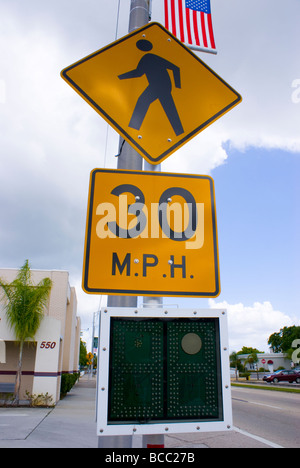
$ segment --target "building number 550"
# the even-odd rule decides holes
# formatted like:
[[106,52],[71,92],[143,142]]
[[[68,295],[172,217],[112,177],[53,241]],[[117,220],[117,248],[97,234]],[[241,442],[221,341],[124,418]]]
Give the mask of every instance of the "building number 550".
[[43,341],[40,346],[41,349],[45,348],[46,349],[54,349],[56,346],[56,342],[49,342]]

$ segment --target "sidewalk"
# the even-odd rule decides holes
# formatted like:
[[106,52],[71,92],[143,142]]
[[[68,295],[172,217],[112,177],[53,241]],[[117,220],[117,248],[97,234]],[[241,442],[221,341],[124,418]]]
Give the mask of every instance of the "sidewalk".
[[96,425],[95,418],[95,404],[96,382],[95,378],[88,379],[85,375],[64,399],[60,401],[54,409],[24,408],[0,408],[0,448],[93,448],[97,447]]
[[[97,448],[95,412],[96,378],[84,376],[66,397],[58,403],[54,409],[32,408],[0,408],[0,448]],[[165,436],[165,447],[174,449],[181,448],[270,448],[264,441],[255,439],[236,430],[226,433],[180,434]],[[135,436],[133,440],[133,448],[141,448],[142,444],[141,436]]]

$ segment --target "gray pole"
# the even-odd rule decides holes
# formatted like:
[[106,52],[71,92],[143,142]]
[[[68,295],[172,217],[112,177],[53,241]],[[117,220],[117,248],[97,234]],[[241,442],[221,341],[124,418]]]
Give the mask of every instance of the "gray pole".
[[[142,439],[142,447],[147,449],[148,445],[155,447],[156,446],[164,446],[164,434],[154,434],[152,435],[144,435]],[[143,299],[143,303],[145,308],[159,308],[163,306],[163,297],[152,297],[144,296]],[[161,172],[161,164],[156,165],[152,165],[146,161],[144,161],[144,171]]]
[[[121,137],[119,143],[118,169],[123,169],[142,170],[143,166],[143,158]],[[149,22],[150,0],[131,0],[129,22],[129,33],[143,26]],[[98,438],[98,448],[132,448],[132,436],[103,436]],[[108,296],[108,307],[137,307],[137,296]]]
[[[143,170],[143,159],[138,152],[133,149],[122,137],[120,137],[119,144],[119,152],[117,168],[120,169],[139,170]],[[148,23],[149,19],[150,4],[150,0],[131,0],[129,23],[129,33],[130,33]],[[133,296],[108,296],[108,307],[137,307],[137,297]]]

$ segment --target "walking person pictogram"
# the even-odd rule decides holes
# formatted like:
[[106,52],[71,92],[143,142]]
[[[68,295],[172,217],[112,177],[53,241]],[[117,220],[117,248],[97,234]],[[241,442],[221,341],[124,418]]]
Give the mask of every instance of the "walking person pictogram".
[[[172,94],[172,82],[168,70],[172,70],[176,88],[181,88],[181,83],[180,68],[167,60],[157,55],[150,53],[146,53],[142,58],[135,69],[118,76],[120,80],[142,77],[145,73],[149,84],[148,86],[138,99],[128,127],[138,130],[140,129],[151,104],[158,99],[176,135],[181,135],[184,131]],[[154,46],[149,40],[139,40],[136,45],[139,50],[146,52],[150,52]]]

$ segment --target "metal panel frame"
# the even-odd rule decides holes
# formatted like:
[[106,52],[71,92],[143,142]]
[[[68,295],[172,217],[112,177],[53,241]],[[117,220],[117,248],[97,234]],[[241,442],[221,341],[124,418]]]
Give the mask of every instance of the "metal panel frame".
[[[97,432],[97,436],[125,435],[158,434],[197,433],[220,431],[227,431],[232,429],[232,413],[228,340],[227,313],[225,309],[181,309],[159,308],[155,309],[125,308],[117,308],[111,307],[101,309],[100,343],[99,352],[98,379]],[[177,422],[172,421],[144,424],[108,424],[107,418],[108,412],[109,382],[110,331],[111,317],[131,318],[219,318],[220,334],[221,378],[222,391],[223,421]]]

